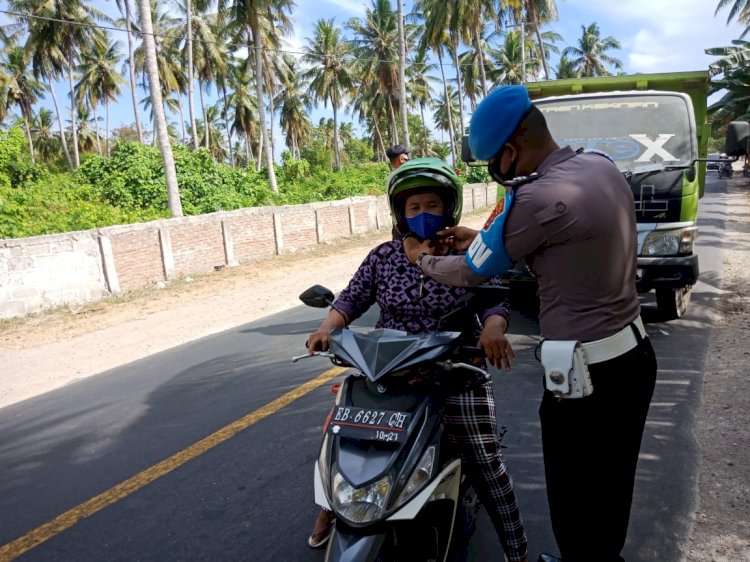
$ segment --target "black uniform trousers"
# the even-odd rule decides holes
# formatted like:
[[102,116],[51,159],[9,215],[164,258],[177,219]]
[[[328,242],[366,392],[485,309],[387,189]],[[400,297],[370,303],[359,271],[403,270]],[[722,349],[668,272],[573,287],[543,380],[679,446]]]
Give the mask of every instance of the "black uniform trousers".
[[553,530],[563,562],[623,562],[621,553],[626,538],[637,463],[643,431],[655,384],[657,367],[654,351],[647,337],[628,352],[608,361],[589,366],[594,392],[586,398],[557,400],[551,392],[545,390],[540,411],[547,493]]

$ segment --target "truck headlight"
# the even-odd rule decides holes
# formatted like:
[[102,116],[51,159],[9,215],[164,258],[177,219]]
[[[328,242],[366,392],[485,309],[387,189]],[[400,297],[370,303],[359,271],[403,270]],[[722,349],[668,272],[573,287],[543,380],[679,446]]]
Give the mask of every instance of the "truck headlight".
[[366,485],[360,488],[354,488],[338,471],[333,478],[333,506],[338,515],[353,523],[367,523],[379,519],[384,515],[386,500],[391,487],[390,477],[386,476],[375,482]]
[[641,255],[648,256],[657,256],[687,254],[692,254],[693,244],[697,234],[697,227],[686,227],[686,228],[666,230],[656,230],[651,232],[647,235],[643,245]]

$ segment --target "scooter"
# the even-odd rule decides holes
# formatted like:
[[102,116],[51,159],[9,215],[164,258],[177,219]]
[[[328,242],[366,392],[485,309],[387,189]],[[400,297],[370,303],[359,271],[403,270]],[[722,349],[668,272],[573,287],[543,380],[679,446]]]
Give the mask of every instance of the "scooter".
[[725,161],[721,160],[718,164],[718,177],[721,179],[727,179],[732,178],[733,174],[733,170],[732,165],[730,161]]
[[[390,329],[336,328],[329,333],[329,352],[314,352],[313,356],[329,357],[334,364],[354,368],[342,384],[328,418],[314,474],[315,502],[334,512],[337,519],[325,556],[326,562],[447,561],[466,560],[469,541],[475,529],[480,502],[463,469],[461,459],[444,437],[442,399],[420,386],[418,372],[423,368],[443,372],[448,378],[455,369],[467,369],[489,377],[486,371],[464,361],[468,355],[480,356],[480,350],[466,345],[461,331],[440,331],[417,335]],[[324,308],[332,305],[334,294],[317,284],[299,296],[309,306]],[[441,325],[466,325],[466,317],[473,315],[471,303],[477,292],[468,295],[460,309],[441,321]],[[301,354],[292,361],[309,357]]]

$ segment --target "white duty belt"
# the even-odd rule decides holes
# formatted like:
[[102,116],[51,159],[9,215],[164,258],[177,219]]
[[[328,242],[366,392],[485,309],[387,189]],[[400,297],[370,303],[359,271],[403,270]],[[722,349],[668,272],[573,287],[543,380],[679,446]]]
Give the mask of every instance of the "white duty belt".
[[619,356],[629,351],[638,345],[639,341],[634,332],[632,326],[638,331],[641,337],[645,339],[647,336],[640,314],[635,320],[613,335],[602,339],[584,343],[582,345],[586,355],[588,364],[594,364],[604,362]]

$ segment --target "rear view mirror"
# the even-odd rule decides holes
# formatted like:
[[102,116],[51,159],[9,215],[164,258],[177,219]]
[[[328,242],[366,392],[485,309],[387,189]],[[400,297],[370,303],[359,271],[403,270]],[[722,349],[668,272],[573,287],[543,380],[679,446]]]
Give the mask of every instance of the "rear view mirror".
[[468,164],[472,163],[476,161],[476,159],[473,155],[471,149],[469,145],[469,135],[462,135],[461,157],[462,161]]
[[473,154],[469,144],[469,134],[462,135],[461,152],[461,157],[462,161],[466,163],[470,167],[481,167],[486,165],[485,161],[477,160]]
[[743,121],[734,121],[729,123],[727,127],[724,152],[729,156],[733,156],[737,157],[745,155],[748,149],[748,141],[750,138],[750,123]]
[[320,285],[314,285],[303,292],[299,297],[299,298],[305,305],[318,308],[325,308],[333,304],[334,298],[334,294],[328,289]]

